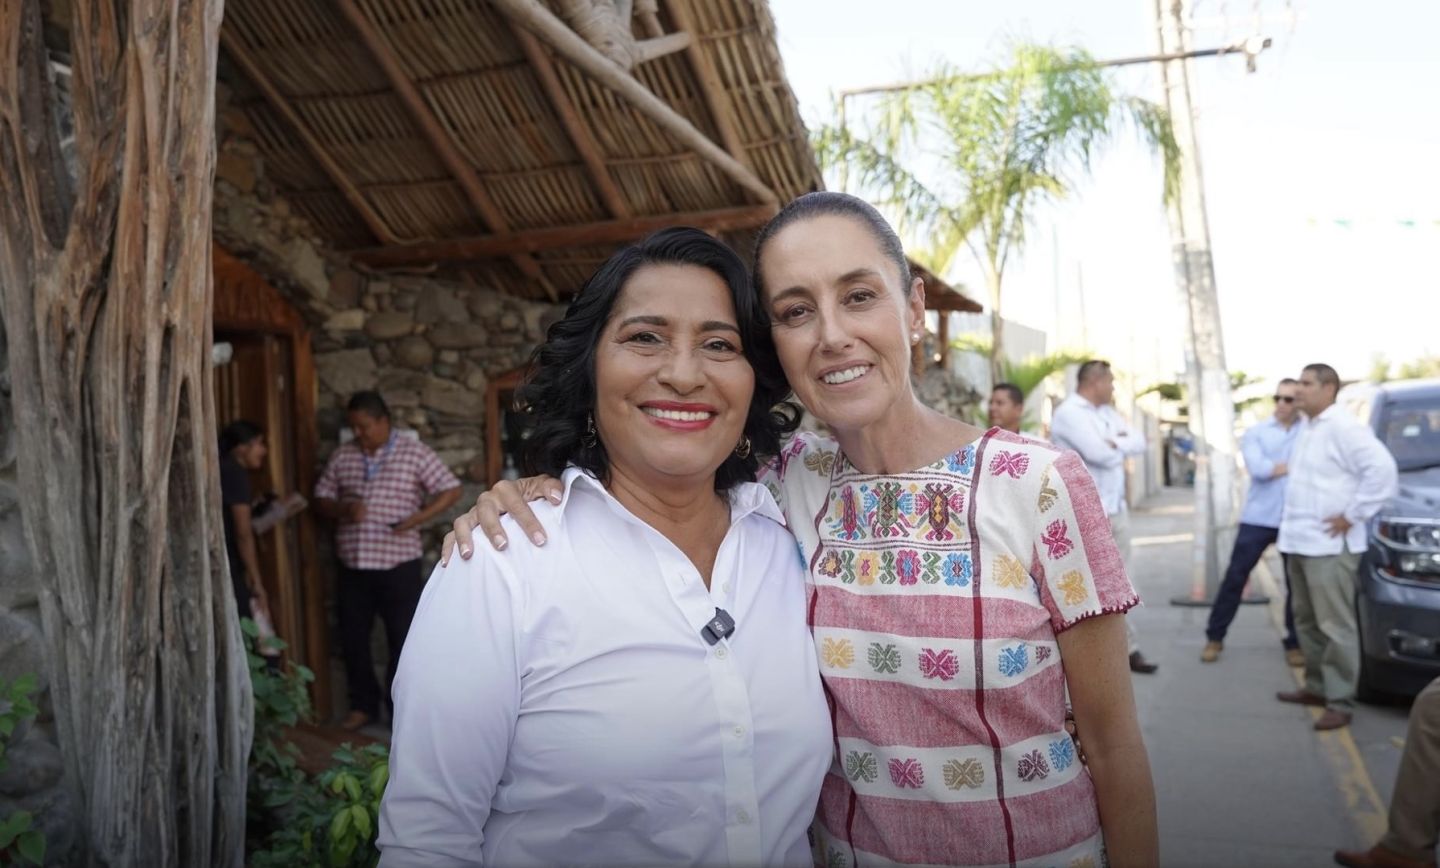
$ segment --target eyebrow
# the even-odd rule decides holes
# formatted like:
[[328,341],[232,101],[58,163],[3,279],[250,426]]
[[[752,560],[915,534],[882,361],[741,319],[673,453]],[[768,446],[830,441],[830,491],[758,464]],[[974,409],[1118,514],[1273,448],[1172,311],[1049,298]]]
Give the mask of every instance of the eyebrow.
[[[835,279],[834,284],[843,284],[862,279],[879,279],[883,281],[884,275],[880,272],[874,269],[862,266],[851,270],[841,275]],[[808,287],[796,285],[779,292],[772,297],[771,304],[778,302],[792,295],[809,293]]]
[[[670,322],[666,318],[654,315],[637,315],[622,320],[619,325],[622,328],[635,324],[642,324],[663,327],[669,326]],[[717,331],[728,331],[740,335],[740,330],[735,324],[723,321],[710,320],[700,323],[700,331],[704,332]]]

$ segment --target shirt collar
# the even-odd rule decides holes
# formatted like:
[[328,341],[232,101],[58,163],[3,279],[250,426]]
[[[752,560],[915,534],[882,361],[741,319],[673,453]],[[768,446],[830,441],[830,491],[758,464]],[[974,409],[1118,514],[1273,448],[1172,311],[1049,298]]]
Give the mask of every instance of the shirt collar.
[[[763,484],[742,481],[728,491],[732,524],[736,524],[752,513],[756,513],[781,525],[785,526],[785,519],[772,494]],[[555,510],[562,516],[570,500],[573,489],[578,486],[597,492],[613,507],[629,513],[610,493],[596,477],[581,468],[572,465],[567,468],[562,476],[564,488],[561,501]]]
[[1323,420],[1333,419],[1339,413],[1343,412],[1337,403],[1333,403],[1323,411],[1315,417],[1311,417],[1311,422],[1317,422]]

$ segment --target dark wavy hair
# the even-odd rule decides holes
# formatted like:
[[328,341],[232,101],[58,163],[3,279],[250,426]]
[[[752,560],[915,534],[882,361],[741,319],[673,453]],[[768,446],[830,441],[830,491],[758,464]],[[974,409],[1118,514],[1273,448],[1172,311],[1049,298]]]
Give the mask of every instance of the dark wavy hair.
[[231,422],[222,429],[218,438],[218,445],[221,456],[227,455],[237,447],[251,442],[264,434],[263,429],[258,425],[247,420],[240,419]]
[[587,447],[583,441],[596,401],[595,351],[625,283],[641,268],[656,264],[693,265],[714,272],[727,285],[736,313],[743,353],[754,372],[755,386],[743,432],[751,441],[751,453],[743,458],[732,452],[716,472],[715,489],[722,492],[740,482],[753,481],[761,460],[778,453],[782,437],[798,427],[799,409],[784,400],[791,392],[775,351],[768,317],[752,289],[744,263],[731,248],[698,229],[681,227],[662,230],[616,253],[593,274],[570,304],[564,317],[549,328],[546,341],[533,354],[526,382],[517,390],[516,402],[527,415],[531,429],[521,455],[528,472],[559,476],[570,463],[608,482],[609,464],[603,441]]

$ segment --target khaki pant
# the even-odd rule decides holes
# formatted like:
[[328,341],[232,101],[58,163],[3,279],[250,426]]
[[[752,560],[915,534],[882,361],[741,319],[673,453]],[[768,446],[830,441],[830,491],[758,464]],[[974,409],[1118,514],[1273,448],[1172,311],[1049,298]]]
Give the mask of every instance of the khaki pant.
[[1358,554],[1345,552],[1338,555],[1324,556],[1290,555],[1287,567],[1290,577],[1297,637],[1305,659],[1305,690],[1325,698],[1329,707],[1348,712],[1353,710],[1358,675],[1360,650],[1355,608],[1356,574],[1360,558]]
[[[1128,577],[1133,585],[1134,579],[1131,575],[1131,536],[1129,526],[1129,516],[1128,511],[1123,511],[1108,516],[1113,538],[1122,559]],[[1125,620],[1129,653],[1134,654],[1140,650],[1137,635],[1127,616]]]
[[1384,847],[1409,858],[1425,862],[1433,862],[1440,829],[1440,677],[1427,686],[1416,699],[1411,710],[1406,741],[1390,807],[1388,830],[1380,843]]

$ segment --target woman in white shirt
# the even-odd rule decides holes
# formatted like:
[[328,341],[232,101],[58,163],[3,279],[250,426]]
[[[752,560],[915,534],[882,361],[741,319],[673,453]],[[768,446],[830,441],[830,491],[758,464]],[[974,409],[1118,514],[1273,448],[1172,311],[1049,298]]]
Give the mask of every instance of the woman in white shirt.
[[531,379],[519,395],[537,422],[527,445],[531,467],[564,478],[563,499],[536,510],[552,544],[478,553],[430,576],[396,675],[391,773],[380,818],[381,866],[558,865],[810,865],[807,834],[834,745],[813,645],[804,618],[804,568],[769,491],[753,482],[758,455],[772,454],[795,419],[772,410],[789,391],[743,263],[729,248],[696,229],[665,230],[611,258],[587,283],[538,352]]

